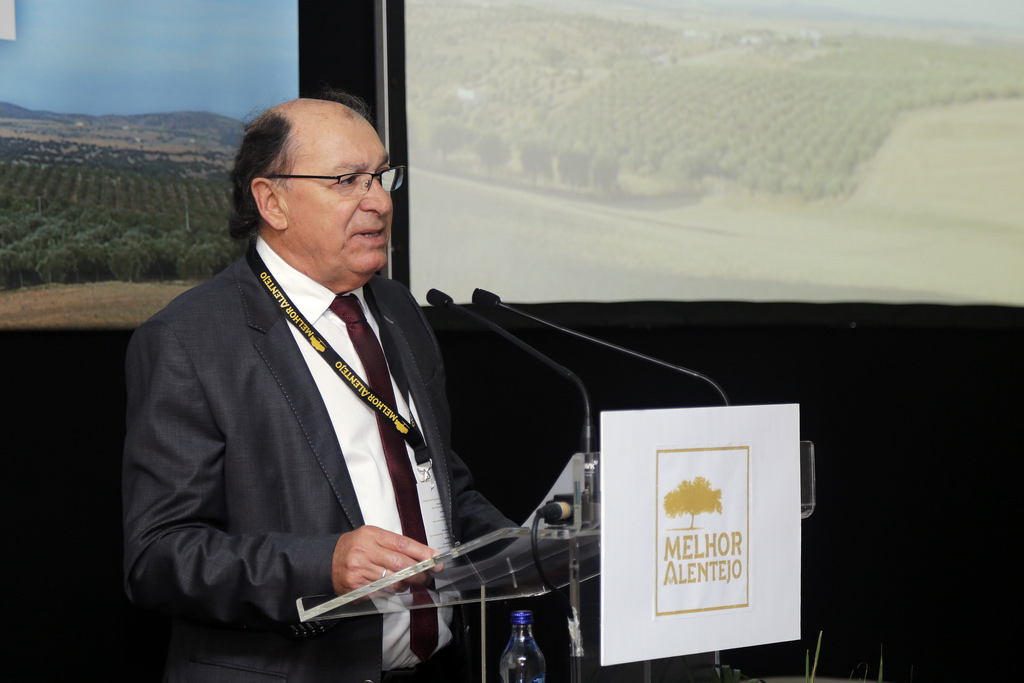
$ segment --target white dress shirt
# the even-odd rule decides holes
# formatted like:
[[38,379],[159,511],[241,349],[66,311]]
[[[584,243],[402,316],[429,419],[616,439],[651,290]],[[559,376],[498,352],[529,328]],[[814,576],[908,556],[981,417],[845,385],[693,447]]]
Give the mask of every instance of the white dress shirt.
[[[295,326],[288,324],[325,403],[355,489],[364,523],[402,535],[402,527],[374,410],[361,401]],[[262,238],[257,238],[256,249],[280,287],[294,306],[356,373],[365,379],[365,370],[348,334],[346,325],[329,308],[335,297],[334,293],[286,263]],[[404,611],[384,615],[383,668],[389,670],[413,666],[420,661],[410,650],[409,613]],[[451,541],[436,488],[427,484],[417,483],[428,546],[441,553],[451,548]],[[451,609],[439,609],[438,649],[447,644],[452,638],[450,629]],[[393,406],[400,414],[418,421],[414,405],[408,403],[391,377],[397,405]],[[358,299],[369,323],[379,339],[379,328],[359,289],[352,292]],[[406,447],[414,472],[416,464],[412,447]]]

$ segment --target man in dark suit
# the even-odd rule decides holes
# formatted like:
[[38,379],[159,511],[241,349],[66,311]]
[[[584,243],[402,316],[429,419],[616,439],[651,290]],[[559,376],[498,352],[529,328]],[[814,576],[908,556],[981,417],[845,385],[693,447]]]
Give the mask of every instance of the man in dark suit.
[[[446,609],[424,609],[432,634],[426,642],[408,613],[342,619],[303,638],[295,602],[298,597],[348,592],[510,522],[476,491],[465,465],[451,451],[443,369],[436,341],[412,295],[402,286],[374,274],[385,265],[392,213],[389,191],[401,183],[401,169],[392,169],[384,147],[356,101],[298,99],[269,110],[248,126],[233,172],[235,199],[232,235],[251,239],[247,257],[174,301],[135,332],[127,356],[128,416],[123,475],[126,590],[131,600],[174,617],[165,678],[186,681],[284,680],[301,681],[460,680],[444,666],[462,638],[459,618]],[[347,332],[354,325],[369,325],[385,355],[389,388],[375,385],[360,342]],[[398,485],[395,466],[415,471],[415,493]],[[422,525],[415,541],[405,524],[410,508]],[[386,443],[404,433],[396,466]],[[335,299],[344,293],[355,318],[351,323]]]

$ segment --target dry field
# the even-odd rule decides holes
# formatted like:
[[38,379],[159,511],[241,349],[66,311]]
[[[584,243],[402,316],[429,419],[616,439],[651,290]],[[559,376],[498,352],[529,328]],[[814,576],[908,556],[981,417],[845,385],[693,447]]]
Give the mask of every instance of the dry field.
[[0,330],[132,329],[163,307],[173,298],[196,284],[181,282],[134,284],[119,282],[104,282],[84,285],[55,285],[0,291]]

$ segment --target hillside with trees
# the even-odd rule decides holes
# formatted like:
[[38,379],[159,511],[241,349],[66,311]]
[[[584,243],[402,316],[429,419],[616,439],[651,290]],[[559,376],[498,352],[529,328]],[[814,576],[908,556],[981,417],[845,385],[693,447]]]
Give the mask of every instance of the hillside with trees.
[[227,236],[226,224],[231,194],[227,175],[241,132],[240,122],[220,116],[191,112],[129,116],[92,117],[29,111],[11,104],[0,104],[0,288],[8,289],[55,283],[71,284],[115,280],[129,282],[206,279],[238,256],[241,247]]
[[411,152],[418,162],[445,172],[508,183],[557,189],[583,197],[612,194],[640,197],[762,193],[811,201],[842,199],[855,191],[866,168],[901,118],[931,108],[1024,97],[1024,45],[980,28],[954,40],[929,25],[892,27],[831,24],[790,15],[767,18],[709,6],[657,16],[652,12],[579,14],[527,2],[480,8],[477,3],[408,1],[408,100]]

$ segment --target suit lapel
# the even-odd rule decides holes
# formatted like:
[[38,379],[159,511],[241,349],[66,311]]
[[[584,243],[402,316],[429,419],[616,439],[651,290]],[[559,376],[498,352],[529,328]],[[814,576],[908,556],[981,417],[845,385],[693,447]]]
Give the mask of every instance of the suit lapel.
[[262,289],[248,265],[243,260],[236,275],[249,326],[254,332],[254,347],[268,367],[292,409],[297,425],[333,491],[352,528],[363,526],[363,520],[354,488],[324,402],[291,332],[289,325],[280,309]]

